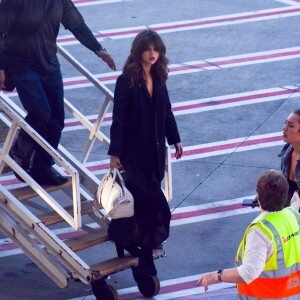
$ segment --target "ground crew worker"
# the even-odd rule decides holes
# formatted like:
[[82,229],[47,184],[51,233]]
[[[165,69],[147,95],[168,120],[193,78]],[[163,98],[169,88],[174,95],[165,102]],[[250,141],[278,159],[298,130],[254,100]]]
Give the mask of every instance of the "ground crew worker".
[[298,212],[300,204],[300,200],[297,192],[294,193],[290,207],[284,208],[284,204],[287,198],[288,192],[288,184],[286,178],[278,172],[274,170],[269,170],[260,176],[257,182],[257,199],[261,209],[261,213],[247,228],[242,241],[238,249],[236,257],[236,268],[220,270],[206,274],[199,279],[198,284],[208,290],[208,285],[217,283],[222,281],[236,283],[239,295],[239,299],[299,299],[300,291],[300,235],[299,231],[300,223],[300,215]]

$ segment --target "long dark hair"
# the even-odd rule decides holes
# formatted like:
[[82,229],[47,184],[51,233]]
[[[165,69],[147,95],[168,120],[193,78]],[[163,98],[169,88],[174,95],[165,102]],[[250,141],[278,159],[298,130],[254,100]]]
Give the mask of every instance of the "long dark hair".
[[300,117],[300,109],[296,109],[292,112],[295,114],[299,117]]
[[139,33],[135,38],[132,44],[130,55],[128,57],[123,69],[123,73],[129,76],[130,82],[131,87],[136,86],[140,86],[144,80],[144,71],[142,65],[142,53],[152,46],[159,52],[159,57],[157,61],[151,68],[151,74],[155,76],[159,80],[161,84],[165,84],[168,76],[168,68],[167,66],[169,62],[166,56],[166,48],[161,38],[157,33],[152,30],[146,30]]

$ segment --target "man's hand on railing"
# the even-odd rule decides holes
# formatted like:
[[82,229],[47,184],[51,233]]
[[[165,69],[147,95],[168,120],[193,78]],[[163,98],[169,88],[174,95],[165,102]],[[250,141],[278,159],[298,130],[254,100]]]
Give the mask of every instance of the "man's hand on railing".
[[116,70],[116,66],[114,61],[110,54],[109,55],[108,51],[104,48],[98,51],[96,51],[97,56],[101,58],[103,61],[107,63],[107,64],[112,70]]
[[4,84],[5,78],[4,70],[0,70],[0,91],[4,88]]

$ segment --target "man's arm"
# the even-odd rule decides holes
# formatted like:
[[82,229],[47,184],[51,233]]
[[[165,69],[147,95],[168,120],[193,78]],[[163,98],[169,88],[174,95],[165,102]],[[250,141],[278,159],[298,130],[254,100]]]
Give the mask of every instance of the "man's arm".
[[[249,230],[247,237],[246,246],[243,264],[237,268],[225,269],[222,275],[221,280],[225,282],[238,283],[245,283],[249,284],[251,282],[259,276],[263,270],[266,262],[268,258],[274,252],[273,247],[271,242],[258,228],[254,227]],[[215,272],[208,273],[201,277],[198,281],[197,285],[204,286],[205,291],[209,290],[208,289],[208,285],[217,283],[219,282],[216,270]]]
[[75,28],[69,29],[78,40],[79,42],[92,51],[105,62],[106,62],[109,67],[113,70],[117,70],[113,59],[106,49],[102,47],[102,46],[96,39],[89,28],[88,27],[83,21],[80,25]]
[[61,22],[64,25],[65,29],[70,30],[80,43],[92,51],[105,62],[112,70],[116,70],[116,67],[114,61],[110,55],[101,45],[97,40],[87,25],[86,25],[83,17],[74,4],[71,0],[63,0],[64,7]]

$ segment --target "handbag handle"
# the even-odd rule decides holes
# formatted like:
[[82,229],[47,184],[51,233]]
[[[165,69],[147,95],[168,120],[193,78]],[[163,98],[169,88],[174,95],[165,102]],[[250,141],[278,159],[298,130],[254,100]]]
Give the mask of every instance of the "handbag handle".
[[[93,209],[94,212],[96,216],[100,218],[105,220],[112,216],[113,214],[119,206],[121,204],[129,202],[125,198],[119,202],[109,213],[104,216],[102,216],[99,212],[99,207],[100,203],[99,200],[94,202]],[[120,181],[120,185],[122,189],[123,194],[125,194],[125,183],[123,178],[120,172],[117,168],[113,168],[115,169],[110,169],[105,176],[107,177],[112,175],[112,178],[115,183],[115,181],[117,176],[118,176]],[[98,192],[97,190],[95,193],[95,199],[97,199],[96,195]],[[102,191],[101,189],[100,194]]]
[[118,170],[120,169],[115,168],[110,170],[112,171],[110,172],[113,172],[113,180],[117,179],[116,178],[116,176],[118,176],[122,184],[125,185],[125,183],[120,171]]
[[[124,191],[125,183],[123,178],[120,172],[117,168],[113,168],[115,169],[111,169],[106,173],[105,177],[107,178],[112,175],[113,182],[117,181],[116,180],[117,175],[118,176],[120,181],[120,184],[123,192],[124,194]],[[100,193],[101,195],[102,190],[100,191],[96,191],[95,194]],[[99,201],[98,202],[99,204]]]

